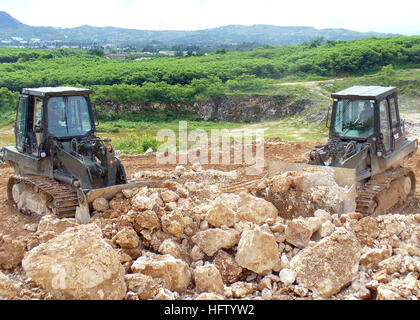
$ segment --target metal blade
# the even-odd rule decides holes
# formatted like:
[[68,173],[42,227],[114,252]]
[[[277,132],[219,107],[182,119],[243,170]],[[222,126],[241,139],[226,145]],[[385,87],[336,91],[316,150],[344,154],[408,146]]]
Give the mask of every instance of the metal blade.
[[82,224],[86,224],[90,219],[90,214],[89,205],[86,196],[82,190],[78,189],[77,192],[79,201],[79,205],[80,206],[76,207],[76,211],[75,216],[77,223]]

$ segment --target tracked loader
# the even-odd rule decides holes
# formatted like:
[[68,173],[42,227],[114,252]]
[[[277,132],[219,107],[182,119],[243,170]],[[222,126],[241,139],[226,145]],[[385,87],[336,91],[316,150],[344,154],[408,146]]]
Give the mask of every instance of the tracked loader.
[[90,99],[91,90],[71,87],[43,87],[41,88],[24,88],[19,98],[15,128],[16,145],[3,148],[1,152],[4,161],[14,168],[15,173],[8,181],[8,197],[10,202],[22,212],[37,216],[52,213],[59,217],[76,217],[79,223],[85,223],[89,220],[93,201],[100,196],[109,199],[122,190],[143,186],[158,187],[161,181],[144,181],[136,182],[128,181],[124,167],[119,158],[115,156],[114,149],[109,139],[97,138],[93,111]]
[[411,168],[405,167],[407,160],[414,156],[418,148],[418,139],[406,137],[404,122],[399,112],[397,87],[365,86],[354,86],[339,92],[332,94],[333,103],[328,142],[324,145],[316,146],[314,151],[310,152],[307,164],[298,164],[275,161],[269,163],[269,176],[284,172],[298,170],[307,166],[316,166],[333,175],[340,186],[347,186],[351,197],[353,191],[354,207],[347,211],[355,210],[367,216],[397,212],[405,207],[415,195],[416,182],[415,173]]

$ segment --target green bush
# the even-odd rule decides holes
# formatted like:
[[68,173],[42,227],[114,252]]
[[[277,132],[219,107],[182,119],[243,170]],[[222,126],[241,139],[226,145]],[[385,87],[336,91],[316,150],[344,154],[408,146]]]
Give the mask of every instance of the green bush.
[[144,152],[148,150],[148,149],[152,149],[155,153],[156,152],[160,144],[159,143],[156,139],[156,137],[148,134],[144,136],[143,135],[141,144],[144,151]]
[[114,144],[114,149],[119,150],[123,153],[128,154],[139,154],[144,152],[143,145],[142,147],[142,142],[138,136],[134,134],[131,134],[128,138],[120,141],[116,141]]

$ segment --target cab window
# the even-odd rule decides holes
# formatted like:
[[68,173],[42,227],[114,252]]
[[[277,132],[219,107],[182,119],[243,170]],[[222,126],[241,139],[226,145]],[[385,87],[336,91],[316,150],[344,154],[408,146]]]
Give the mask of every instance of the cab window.
[[380,131],[383,135],[383,142],[385,146],[385,152],[389,151],[390,149],[391,144],[390,135],[390,125],[389,121],[388,104],[386,100],[383,100],[380,104]]

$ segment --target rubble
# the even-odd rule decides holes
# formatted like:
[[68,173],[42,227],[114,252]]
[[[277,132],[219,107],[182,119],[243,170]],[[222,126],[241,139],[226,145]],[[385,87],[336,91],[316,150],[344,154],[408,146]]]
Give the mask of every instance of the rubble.
[[242,267],[238,265],[233,256],[223,250],[219,250],[214,257],[214,264],[221,274],[223,281],[228,284],[238,281],[243,271]]
[[129,249],[133,249],[138,247],[140,243],[137,234],[133,228],[131,227],[125,227],[120,231],[113,237],[112,241],[119,245],[122,248]]
[[98,198],[94,200],[92,204],[93,210],[99,212],[104,212],[109,209],[109,203],[106,199],[102,198]]
[[278,246],[273,235],[270,230],[264,229],[256,226],[254,229],[250,229],[243,231],[239,242],[235,259],[239,266],[253,271],[256,273],[262,273],[272,269],[280,259],[279,255]]
[[241,192],[240,197],[240,205],[237,214],[240,219],[252,222],[261,225],[265,223],[273,224],[274,221],[278,215],[278,212],[275,206],[271,203],[263,199],[253,196],[246,192]]
[[293,220],[288,222],[285,232],[285,237],[287,242],[299,248],[303,248],[307,246],[313,233],[311,229],[305,222],[303,219]]
[[[364,217],[356,212],[342,213],[345,190],[317,172],[307,171],[284,174],[261,180],[257,187],[239,194],[223,193],[223,186],[239,177],[236,171],[225,172],[208,169],[196,165],[193,170],[180,166],[174,171],[142,171],[138,177],[166,179],[176,175],[181,180],[167,181],[159,188],[146,187],[122,191],[109,201],[99,199],[94,206],[93,218],[86,226],[79,226],[74,219],[57,219],[52,216],[46,216],[33,226],[26,228],[29,237],[13,237],[0,234],[0,268],[7,271],[0,273],[0,297],[19,299],[23,297],[50,297],[54,299],[125,299],[129,300],[224,299],[420,299],[419,277],[420,271],[420,215],[390,215],[375,217]],[[10,278],[8,272],[22,272],[22,278]]]
[[127,274],[124,276],[125,282],[126,280],[127,289],[137,295],[138,299],[142,300],[151,299],[158,294],[160,288],[164,288],[168,285],[165,280],[161,278],[154,278],[148,275],[140,273],[135,273],[133,274]]
[[350,283],[355,279],[357,275],[361,251],[361,247],[353,232],[342,228],[337,230],[329,237],[323,239],[314,246],[303,250],[290,261],[290,268],[296,272],[296,282],[300,285],[311,290],[317,294],[327,298],[334,294],[338,293],[342,288]]
[[240,233],[233,229],[228,229],[224,230],[219,228],[213,228],[203,231],[201,231],[194,235],[191,239],[193,243],[197,244],[204,253],[208,256],[212,256],[220,249],[229,249],[236,245],[239,241]]
[[166,281],[170,290],[173,291],[183,292],[187,287],[191,280],[191,272],[187,263],[168,254],[160,255],[149,252],[146,252],[135,261],[131,267],[131,271],[148,275],[155,278],[161,278]]
[[218,269],[212,264],[206,264],[208,265],[200,266],[194,269],[193,274],[194,281],[196,286],[196,290],[200,293],[205,292],[214,293],[218,294],[223,295],[224,291],[224,286],[223,282],[222,277]]
[[70,228],[51,240],[34,248],[25,255],[22,265],[27,275],[53,295],[54,299],[121,299],[125,297],[126,287],[124,280],[124,270],[115,251],[100,237],[101,231],[94,223]]
[[349,191],[347,188],[341,187],[335,182],[333,175],[326,171],[315,168],[304,168],[299,171],[291,171],[277,175],[272,178],[266,180],[264,184],[260,184],[259,187],[254,188],[253,193],[272,203],[278,210],[280,216],[284,218],[291,219],[299,217],[308,217],[313,216],[314,212],[319,209],[323,209],[331,213],[343,213],[351,201],[347,195]]
[[15,239],[7,235],[0,234],[0,268],[7,270],[13,269],[19,265],[23,259],[26,248],[26,243],[25,239],[21,238]]
[[14,299],[17,295],[17,293],[18,289],[16,285],[8,276],[4,274],[0,271],[0,300],[9,300]]

